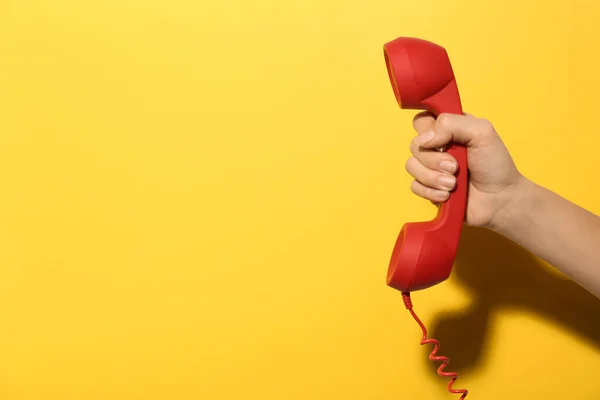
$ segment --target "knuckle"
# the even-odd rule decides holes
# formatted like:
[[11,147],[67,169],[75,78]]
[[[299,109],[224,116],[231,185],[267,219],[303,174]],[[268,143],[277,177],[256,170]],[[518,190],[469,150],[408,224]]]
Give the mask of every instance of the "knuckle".
[[411,183],[410,188],[413,194],[420,195],[419,192],[420,185],[418,181],[414,180]]
[[436,125],[443,129],[448,129],[451,121],[451,119],[450,115],[446,113],[443,113],[438,116]]
[[405,163],[405,170],[410,173],[412,169],[413,159],[414,161],[414,156],[413,156],[409,158],[408,158]]
[[488,120],[483,118],[479,118],[478,121],[479,128],[478,130],[482,136],[490,136],[494,134],[495,133],[495,129],[492,123]]
[[420,163],[417,159],[417,158],[413,156],[408,159],[405,164],[405,168],[406,172],[414,178],[417,179],[419,178],[419,175],[422,175],[420,168],[421,167]]
[[417,142],[418,136],[412,139],[409,145],[409,149],[414,156],[417,152],[418,154],[419,146]]
[[411,186],[411,191],[415,194],[419,196],[423,196],[426,191],[426,188],[422,183],[415,179],[415,180],[412,181]]

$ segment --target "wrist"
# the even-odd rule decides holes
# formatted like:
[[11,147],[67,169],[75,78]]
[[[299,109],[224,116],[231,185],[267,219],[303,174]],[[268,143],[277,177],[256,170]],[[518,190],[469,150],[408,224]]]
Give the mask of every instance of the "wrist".
[[514,184],[507,188],[505,194],[505,200],[496,212],[489,225],[489,229],[505,236],[512,237],[511,232],[516,229],[522,229],[523,225],[527,225],[527,219],[531,211],[535,208],[536,198],[536,194],[538,187],[534,182],[519,174]]

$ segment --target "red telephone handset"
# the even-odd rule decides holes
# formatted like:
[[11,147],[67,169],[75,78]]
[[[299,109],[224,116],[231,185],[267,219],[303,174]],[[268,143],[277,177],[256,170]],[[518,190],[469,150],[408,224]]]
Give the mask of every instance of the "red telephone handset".
[[[441,206],[436,217],[432,221],[407,223],[402,228],[395,245],[388,269],[387,285],[404,293],[408,293],[433,286],[447,279],[451,273],[457,251],[466,209],[468,176],[466,147],[452,143],[447,147],[447,151],[458,161],[457,183],[455,189]],[[401,37],[384,45],[384,54],[389,77],[398,103],[402,109],[416,109],[429,111],[436,116],[442,113],[463,114],[462,107],[457,85],[449,58],[445,49],[438,45],[421,39]]]

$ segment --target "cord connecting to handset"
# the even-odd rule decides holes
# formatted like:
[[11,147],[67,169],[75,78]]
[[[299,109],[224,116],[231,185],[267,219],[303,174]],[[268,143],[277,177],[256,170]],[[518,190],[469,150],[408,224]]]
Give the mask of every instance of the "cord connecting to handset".
[[402,293],[402,295],[405,306],[422,329],[423,335],[420,343],[421,345],[430,344],[434,344],[434,348],[428,357],[432,361],[443,361],[437,371],[438,375],[444,377],[452,377],[446,389],[451,393],[456,394],[462,394],[459,400],[464,400],[468,393],[467,389],[453,389],[452,386],[458,378],[458,374],[453,372],[445,372],[444,369],[448,364],[450,360],[446,357],[436,355],[439,348],[439,343],[436,339],[427,338],[428,335],[426,327],[416,314],[413,309],[412,301],[409,293]]

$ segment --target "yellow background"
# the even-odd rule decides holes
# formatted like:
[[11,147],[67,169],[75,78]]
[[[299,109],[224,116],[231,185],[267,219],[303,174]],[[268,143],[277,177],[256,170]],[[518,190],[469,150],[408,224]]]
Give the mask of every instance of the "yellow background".
[[[413,113],[397,109],[385,70],[381,45],[398,36],[418,36],[445,46],[452,60],[466,111],[493,120],[525,175],[598,213],[600,61],[598,55],[600,6],[596,1],[466,1],[216,0],[212,1],[154,0],[5,0],[0,2],[0,394],[2,400],[140,399],[381,400],[451,398],[420,345],[418,327],[403,308],[399,294],[385,286],[386,266],[397,233],[404,222],[432,218],[434,207],[409,193],[410,177],[404,172]],[[469,388],[471,399],[598,399],[599,302],[521,251],[495,237],[467,229],[455,272],[449,282],[413,296],[417,311],[442,342],[442,352],[462,374],[456,386]]]

